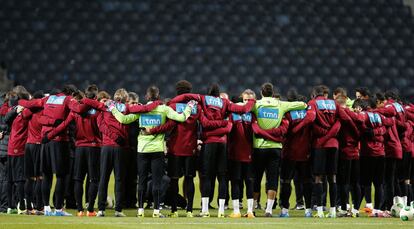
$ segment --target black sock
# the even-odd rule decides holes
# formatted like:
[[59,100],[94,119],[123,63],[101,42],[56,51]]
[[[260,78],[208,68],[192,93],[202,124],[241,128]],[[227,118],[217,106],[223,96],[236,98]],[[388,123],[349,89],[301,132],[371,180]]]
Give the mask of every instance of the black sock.
[[177,199],[179,190],[178,183],[178,179],[175,179],[171,178],[170,184],[171,194],[172,192],[171,208],[171,212],[176,212],[177,210]]
[[288,181],[284,182],[281,182],[280,199],[281,203],[281,207],[284,208],[289,209],[290,205],[289,200],[291,193],[292,188],[290,182],[286,182]]
[[93,212],[94,210],[94,206],[95,202],[98,192],[98,182],[96,181],[92,181],[94,182],[88,182],[89,185],[86,187],[88,187],[87,191],[88,190],[88,209],[89,212]]
[[336,182],[330,182],[329,185],[330,204],[330,207],[336,207],[337,195],[337,186]]
[[313,190],[314,195],[313,195],[315,199],[315,205],[318,206],[322,206],[322,200],[323,184],[321,183],[314,183]]
[[187,200],[187,212],[192,212],[193,210],[193,202],[195,191],[195,187],[194,182],[192,177],[186,177],[184,181],[185,181]]
[[45,206],[50,206],[49,200],[50,198],[50,193],[51,189],[52,181],[53,176],[51,175],[44,175],[43,178],[41,187],[42,191],[42,197],[44,205]]
[[36,199],[35,198],[36,208],[38,210],[42,210],[44,205],[43,206],[42,189],[42,181],[43,180],[40,179],[36,180],[34,188],[34,195]]
[[312,202],[312,183],[304,183],[303,186],[303,194],[305,201],[305,205],[306,209],[311,209],[312,205],[311,206]]
[[8,182],[7,185],[7,194],[8,208],[14,209],[16,208],[14,204],[13,197],[13,184],[12,182]]
[[25,183],[24,181],[20,181],[16,183],[17,187],[17,191],[18,197],[19,206],[20,210],[25,210],[26,208],[25,200],[24,199],[25,195],[24,190]]
[[375,189],[375,198],[374,209],[380,209],[381,207],[382,202],[383,198],[383,189],[381,184],[380,184],[375,185],[374,183]]
[[82,204],[83,196],[83,182],[78,180],[75,180],[74,188],[75,198],[78,212],[79,211],[83,211],[83,202]]
[[64,198],[65,186],[64,177],[57,177],[56,180],[55,190],[56,204],[55,209],[57,209],[59,210],[63,208]]
[[33,180],[29,178],[29,179],[26,180],[25,185],[25,196],[27,204],[27,209],[29,210],[33,210],[32,206],[33,200],[33,196],[34,180]]

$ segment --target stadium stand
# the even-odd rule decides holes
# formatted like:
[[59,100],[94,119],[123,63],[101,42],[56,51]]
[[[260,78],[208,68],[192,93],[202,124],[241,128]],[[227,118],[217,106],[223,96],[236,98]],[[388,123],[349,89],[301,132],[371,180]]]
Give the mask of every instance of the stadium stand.
[[290,88],[296,88],[307,95],[312,85],[323,83],[331,87],[340,86],[351,88],[366,86],[378,90],[398,88],[403,95],[414,95],[414,20],[411,10],[400,0],[259,0],[138,0],[63,0],[59,1],[3,0],[0,9],[0,60],[7,61],[9,68],[9,77],[16,82],[25,85],[30,89],[49,88],[67,82],[72,82],[81,87],[93,82],[108,90],[124,87],[140,93],[152,83],[160,86],[164,96],[173,96],[175,87],[169,86],[179,79],[190,79],[197,89],[203,90],[208,82],[219,81],[229,93],[240,93],[245,87],[255,88],[265,81],[273,82],[282,94]]

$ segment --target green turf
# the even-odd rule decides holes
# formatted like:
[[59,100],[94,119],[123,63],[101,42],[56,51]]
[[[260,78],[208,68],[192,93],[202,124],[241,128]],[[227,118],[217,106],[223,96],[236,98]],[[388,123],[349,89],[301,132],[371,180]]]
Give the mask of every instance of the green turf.
[[[24,216],[0,214],[0,229],[27,228],[40,229],[57,228],[134,228],[140,227],[147,228],[170,228],[174,229],[189,228],[251,228],[255,229],[270,228],[377,228],[412,228],[414,225],[414,221],[404,222],[399,219],[369,218],[363,212],[359,218],[313,219],[303,218],[304,211],[290,211],[291,218],[263,218],[264,211],[256,211],[258,217],[254,219],[244,219],[216,218],[217,214],[217,210],[210,210],[211,218],[185,218],[185,210],[179,210],[180,218],[175,218],[155,219],[151,218],[152,210],[146,210],[146,218],[136,218],[136,209],[128,209],[123,212],[129,217],[123,218],[113,218],[114,210],[107,210],[105,218],[54,217],[36,216]],[[195,181],[197,189],[194,204],[194,215],[199,214],[200,193],[198,190],[198,177]],[[108,192],[113,197],[113,181],[111,178]],[[169,210],[162,210],[163,215],[168,215]],[[276,216],[281,211],[277,209],[273,211]],[[294,205],[294,193],[292,193],[291,201]],[[232,210],[227,210],[226,215],[230,214]],[[68,211],[75,214],[73,209]],[[262,204],[266,201],[262,197]],[[215,201],[213,201],[213,206],[216,206]],[[246,208],[240,211],[245,212]]]

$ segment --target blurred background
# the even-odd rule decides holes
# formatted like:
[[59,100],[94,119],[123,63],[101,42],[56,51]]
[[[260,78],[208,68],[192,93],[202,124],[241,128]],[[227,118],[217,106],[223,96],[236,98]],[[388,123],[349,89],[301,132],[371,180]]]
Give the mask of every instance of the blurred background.
[[22,84],[32,91],[40,89],[48,90],[66,83],[72,83],[82,89],[91,83],[96,83],[100,88],[112,92],[121,86],[142,96],[148,86],[154,84],[160,87],[163,97],[175,96],[174,84],[177,80],[186,79],[193,83],[195,91],[205,93],[208,83],[219,82],[223,90],[232,95],[238,94],[248,87],[257,92],[262,83],[269,81],[273,83],[279,93],[285,94],[291,87],[308,96],[311,86],[324,83],[333,89],[338,86],[346,87],[353,98],[353,89],[360,86],[367,86],[373,91],[396,89],[404,96],[414,96],[414,19],[410,5],[414,1],[392,0],[87,0],[0,0],[0,90],[5,90],[13,84]]

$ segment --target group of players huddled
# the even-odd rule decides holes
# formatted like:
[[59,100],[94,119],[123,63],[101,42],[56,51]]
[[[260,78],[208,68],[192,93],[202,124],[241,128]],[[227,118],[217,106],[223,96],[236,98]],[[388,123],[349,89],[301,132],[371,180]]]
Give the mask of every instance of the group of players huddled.
[[[137,184],[134,195],[138,203],[137,217],[144,217],[144,204],[146,200],[148,179],[152,182],[153,217],[164,217],[160,212],[161,195],[164,191],[163,176],[168,175],[171,195],[171,217],[178,217],[177,207],[179,188],[179,179],[184,176],[183,191],[186,201],[186,217],[193,217],[194,179],[197,170],[200,179],[201,207],[200,217],[210,217],[209,208],[216,178],[218,182],[218,218],[225,217],[226,196],[231,183],[232,212],[228,217],[237,218],[242,217],[255,218],[254,210],[259,206],[262,178],[265,173],[267,198],[264,216],[271,217],[280,183],[279,203],[281,210],[279,217],[289,217],[289,202],[293,181],[305,200],[305,217],[359,217],[361,203],[365,198],[366,206],[362,209],[372,217],[389,217],[394,196],[404,196],[410,202],[413,197],[410,183],[414,176],[411,166],[414,161],[414,105],[402,101],[395,92],[389,91],[372,95],[367,88],[356,88],[356,100],[348,99],[345,89],[337,88],[331,97],[329,88],[322,85],[314,87],[309,100],[292,90],[286,96],[287,101],[283,101],[275,92],[271,83],[262,84],[259,99],[253,90],[247,89],[230,101],[227,94],[222,92],[217,84],[211,84],[206,94],[193,94],[191,82],[183,80],[176,82],[176,97],[161,101],[159,89],[153,85],[146,90],[146,104],[140,104],[135,93],[129,93],[124,89],[118,89],[112,98],[107,92],[98,90],[97,85],[90,85],[82,92],[72,85],[66,85],[61,90],[55,89],[46,94],[39,92],[29,94],[23,86],[17,86],[5,95],[5,99],[0,111],[0,138],[3,143],[7,140],[7,191],[8,206],[7,213],[54,216],[70,216],[64,209],[66,176],[71,173],[78,216],[105,216],[110,176],[114,170],[115,192],[115,216],[124,217],[123,209],[128,188]],[[54,211],[49,202],[54,174],[56,177]],[[240,207],[245,189],[247,204],[247,214],[241,214]],[[85,212],[83,204],[84,182],[86,177],[88,206]],[[329,193],[330,209],[324,214],[326,193]],[[70,156],[70,142],[75,146],[73,167]],[[136,163],[136,171],[131,173],[127,171],[130,163]],[[374,202],[371,197],[371,186],[375,189]],[[96,197],[99,209],[94,209]],[[350,193],[353,199],[349,205]]]

